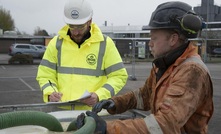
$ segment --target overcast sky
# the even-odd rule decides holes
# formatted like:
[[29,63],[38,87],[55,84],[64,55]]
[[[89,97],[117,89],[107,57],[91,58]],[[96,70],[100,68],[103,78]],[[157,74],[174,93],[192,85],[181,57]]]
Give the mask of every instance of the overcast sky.
[[[9,10],[11,15],[14,20],[16,28],[21,32],[25,32],[29,34],[33,34],[36,27],[41,27],[39,28],[44,29],[50,34],[57,33],[60,28],[65,24],[63,20],[63,10],[64,4],[66,0],[0,0],[0,6],[7,10]],[[94,10],[93,21],[98,24],[98,26],[104,25],[104,23],[106,20],[108,25],[118,26],[129,25],[127,24],[134,25],[147,25],[149,21],[151,14],[159,4],[169,0],[89,0]],[[193,6],[201,6],[201,0],[179,0],[189,4]],[[214,0],[214,4],[221,6],[221,0]]]

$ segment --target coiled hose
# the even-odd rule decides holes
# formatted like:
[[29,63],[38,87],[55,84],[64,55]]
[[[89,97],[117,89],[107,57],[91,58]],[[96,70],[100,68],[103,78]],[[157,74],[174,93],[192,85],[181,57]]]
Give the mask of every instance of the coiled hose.
[[96,125],[95,120],[91,117],[86,117],[84,121],[85,122],[84,126],[83,126],[78,130],[77,129],[76,124],[76,120],[73,120],[69,125],[67,129],[67,131],[77,130],[77,131],[74,132],[74,134],[94,134],[94,129],[95,131]]
[[[35,125],[44,127],[51,131],[58,132],[64,132],[60,122],[53,116],[49,114],[43,112],[37,111],[15,111],[17,112],[12,112],[4,113],[0,114],[0,129],[3,129],[17,126],[28,125]],[[67,131],[78,130],[73,133],[74,134],[93,134],[96,126],[94,125],[96,124],[93,118],[91,117],[86,117],[85,120],[85,124],[81,129],[77,130],[76,123],[76,119],[71,122],[68,127]]]

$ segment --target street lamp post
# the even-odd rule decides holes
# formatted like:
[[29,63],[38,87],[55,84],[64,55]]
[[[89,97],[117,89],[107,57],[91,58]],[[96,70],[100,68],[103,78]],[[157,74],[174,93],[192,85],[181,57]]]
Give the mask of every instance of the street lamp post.
[[211,0],[207,0],[207,15],[206,20],[207,18],[206,22],[207,21],[206,29],[205,38],[205,49],[204,58],[204,62],[207,62],[207,49],[208,43],[207,45],[208,41],[208,26],[209,22],[208,24],[209,20],[209,5],[210,7],[209,2]]
[[137,79],[135,76],[135,45],[136,41],[132,40],[132,55],[131,53],[132,61],[132,73],[129,77],[129,81],[130,80],[136,81]]

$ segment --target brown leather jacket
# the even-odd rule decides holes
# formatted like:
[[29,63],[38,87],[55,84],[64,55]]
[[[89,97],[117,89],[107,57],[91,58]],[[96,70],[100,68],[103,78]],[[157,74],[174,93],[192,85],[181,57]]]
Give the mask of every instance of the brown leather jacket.
[[[108,112],[112,114],[120,113],[124,112],[129,109],[141,109],[146,111],[151,110],[151,115],[146,118],[140,118],[125,120],[119,121],[121,120],[109,121],[107,123],[107,134],[146,134],[151,133],[178,134],[182,133],[195,134],[203,134],[207,133],[208,127],[208,123],[213,113],[213,102],[212,98],[213,94],[213,89],[211,79],[208,71],[205,65],[201,60],[199,56],[196,52],[196,49],[193,45],[189,44],[184,53],[170,66],[159,80],[157,83],[155,73],[158,69],[154,67],[151,71],[151,73],[144,86],[138,90],[132,91],[120,96],[116,96],[112,98],[116,105],[116,110],[109,110]],[[188,60],[193,59],[195,60]]]

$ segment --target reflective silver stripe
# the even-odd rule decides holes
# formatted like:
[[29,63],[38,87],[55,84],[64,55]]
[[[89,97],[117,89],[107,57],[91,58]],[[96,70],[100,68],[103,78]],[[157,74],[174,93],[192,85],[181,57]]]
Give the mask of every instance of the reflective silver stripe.
[[57,63],[59,67],[61,64],[61,47],[63,40],[63,38],[61,39],[60,40],[58,35],[57,39],[56,46],[58,53],[57,52],[58,63]]
[[58,67],[57,70],[58,73],[69,74],[77,74],[82,75],[97,76],[104,76],[105,74],[104,70],[95,70],[91,69],[79,68],[65,67]]
[[124,68],[124,64],[121,62],[116,64],[115,64],[105,69],[105,72],[107,75],[113,72],[121,69]]
[[[96,70],[98,71],[101,70],[103,59],[106,48],[106,36],[104,36],[104,41],[100,42],[100,46],[98,55],[97,66]],[[97,78],[99,76],[98,74]]]
[[143,99],[140,92],[139,91],[141,90],[136,90],[134,91],[133,91],[136,99],[137,101],[136,100],[137,104],[136,109],[143,109],[144,108]]
[[188,58],[182,63],[184,63],[192,61],[200,64],[200,66],[201,64],[203,68],[210,74],[209,70],[202,60],[201,60],[197,57],[195,56],[193,56]]
[[[46,83],[46,84],[42,86],[42,91],[46,88],[50,86],[51,86],[50,83]],[[53,83],[52,82],[52,87],[53,86],[57,88],[57,85]]]
[[[46,83],[46,84],[42,86],[42,91],[46,88],[52,85],[48,84],[50,83]],[[56,87],[57,87],[56,84],[52,83],[53,86]]]
[[48,67],[54,70],[56,70],[57,67],[56,64],[44,59],[43,58],[40,64],[40,65]]
[[103,87],[109,90],[111,94],[111,96],[114,96],[115,94],[114,88],[110,85],[109,84],[105,84],[104,86],[103,84]]
[[42,91],[46,88],[50,86],[49,82],[48,84],[47,82],[46,84],[42,86]]
[[150,133],[151,134],[163,134],[163,133],[160,127],[153,114],[149,114],[151,115],[145,117],[144,120],[148,129],[148,130]]
[[63,67],[57,67],[56,64],[44,59],[42,59],[41,64],[43,66],[49,67],[50,68],[54,70],[57,70],[58,73],[71,74],[79,74],[83,75],[96,76],[104,76],[105,74],[109,74],[117,70],[124,68],[124,67],[123,63],[118,63],[109,67],[104,71],[105,70],[95,70],[91,69],[79,68]]

